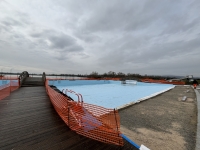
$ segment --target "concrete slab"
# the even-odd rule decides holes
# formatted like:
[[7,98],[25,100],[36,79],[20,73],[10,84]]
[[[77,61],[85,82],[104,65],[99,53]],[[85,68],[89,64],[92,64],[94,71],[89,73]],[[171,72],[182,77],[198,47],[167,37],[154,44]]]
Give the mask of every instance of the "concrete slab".
[[[146,101],[131,106],[121,110],[119,110],[121,127],[124,127],[125,129],[120,128],[121,132],[133,141],[139,145],[143,144],[144,145],[153,150],[195,150],[196,144],[197,119],[197,110],[196,95],[193,89],[188,85],[189,89],[184,86],[177,86],[169,91],[152,98]],[[188,97],[186,101],[182,102],[182,98],[184,95]],[[187,90],[190,90],[190,92],[186,93]]]

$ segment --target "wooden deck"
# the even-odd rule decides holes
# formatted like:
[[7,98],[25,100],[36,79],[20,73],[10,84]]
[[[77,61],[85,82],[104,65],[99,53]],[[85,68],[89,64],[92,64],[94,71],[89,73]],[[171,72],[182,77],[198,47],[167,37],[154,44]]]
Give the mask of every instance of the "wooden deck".
[[132,146],[127,141],[123,147],[102,143],[80,135],[70,130],[66,124],[62,120],[58,115],[54,109],[46,93],[44,86],[40,86],[36,87],[22,87],[15,91],[9,96],[0,101],[0,150],[26,150],[24,149],[32,150],[30,149],[39,150],[72,150],[85,149],[112,150],[120,149],[137,150]]

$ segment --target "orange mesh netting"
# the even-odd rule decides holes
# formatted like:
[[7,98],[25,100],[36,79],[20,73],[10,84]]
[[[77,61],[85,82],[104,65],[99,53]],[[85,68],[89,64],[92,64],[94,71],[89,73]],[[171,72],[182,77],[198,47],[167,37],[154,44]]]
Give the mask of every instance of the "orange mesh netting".
[[161,80],[147,79],[141,79],[142,82],[157,83],[169,84],[180,85],[185,85],[185,82],[181,81],[171,81]]
[[60,116],[67,125],[73,130],[82,135],[102,142],[107,143],[119,145],[123,146],[123,141],[121,136],[119,135],[121,134],[119,130],[120,128],[119,115],[117,110],[112,109],[108,109],[98,106],[90,104],[84,103],[82,100],[82,95],[76,93],[70,90],[66,91],[76,94],[79,98],[78,102],[74,101],[65,95],[66,94],[59,93],[53,89],[49,86],[48,85],[48,80],[46,83],[46,90],[55,109]]
[[[1,100],[6,97],[10,95],[11,92],[19,88],[19,82],[17,81],[18,82],[10,80],[10,83],[4,84],[0,86],[0,100]],[[4,80],[0,80],[0,82],[2,82],[3,84]]]

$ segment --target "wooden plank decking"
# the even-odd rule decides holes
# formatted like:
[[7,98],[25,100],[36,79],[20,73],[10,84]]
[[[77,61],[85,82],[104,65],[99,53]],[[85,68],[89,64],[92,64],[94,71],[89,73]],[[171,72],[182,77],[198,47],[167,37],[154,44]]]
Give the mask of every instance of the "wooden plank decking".
[[80,135],[70,130],[67,126],[58,115],[54,109],[49,99],[43,86],[37,87],[22,87],[15,91],[9,96],[0,101],[0,150],[17,150],[21,149],[48,150],[62,150],[90,149],[100,149],[104,150],[111,149],[130,149],[136,150],[133,146],[126,142],[123,147],[102,143]]

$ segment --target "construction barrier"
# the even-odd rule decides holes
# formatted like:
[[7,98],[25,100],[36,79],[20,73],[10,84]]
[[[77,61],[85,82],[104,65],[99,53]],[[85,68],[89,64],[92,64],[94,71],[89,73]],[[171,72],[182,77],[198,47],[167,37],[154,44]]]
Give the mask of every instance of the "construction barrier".
[[185,85],[185,82],[181,81],[173,81],[161,80],[147,79],[141,79],[142,82],[152,83],[156,83],[167,84],[180,85]]
[[[70,90],[65,90],[63,91],[65,94],[60,93],[56,91],[48,85],[48,81],[47,79],[45,86],[46,84],[46,90],[55,109],[64,122],[69,126],[69,128],[81,135],[106,143],[119,145],[122,146],[123,144],[123,140],[121,136],[120,130],[120,124],[118,111],[114,109],[107,109],[100,106],[84,103],[81,94],[78,94]],[[68,92],[73,93],[77,95],[78,96],[78,100],[77,102],[71,99],[67,96],[66,97],[67,91]]]
[[[1,100],[6,97],[10,95],[11,92],[19,88],[19,83],[18,79],[17,82],[12,80],[10,80],[9,83],[4,84],[0,85],[0,100]],[[0,80],[0,82],[4,83],[3,82],[7,80]]]

